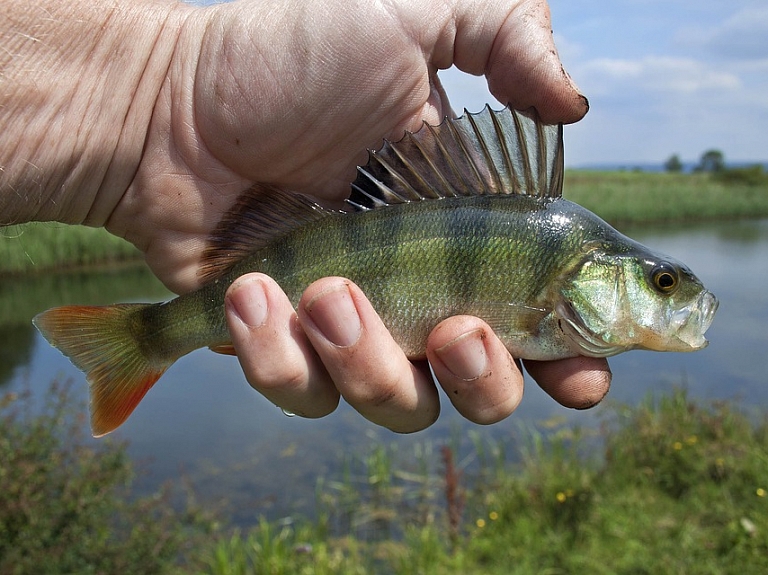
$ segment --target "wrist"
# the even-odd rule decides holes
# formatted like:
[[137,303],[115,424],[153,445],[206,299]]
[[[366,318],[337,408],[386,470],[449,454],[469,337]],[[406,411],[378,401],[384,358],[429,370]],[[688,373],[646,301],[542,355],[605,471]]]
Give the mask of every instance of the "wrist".
[[35,220],[102,225],[130,181],[140,159],[147,128],[183,21],[191,8],[168,0],[149,0],[118,4],[110,0],[71,1],[49,0],[33,3],[11,0],[7,7],[11,16],[0,27],[3,49],[0,66],[0,225]]

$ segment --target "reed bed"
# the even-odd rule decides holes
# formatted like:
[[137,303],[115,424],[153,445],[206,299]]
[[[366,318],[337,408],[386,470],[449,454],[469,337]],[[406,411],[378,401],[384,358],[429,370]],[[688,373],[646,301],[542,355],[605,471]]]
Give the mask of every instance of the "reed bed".
[[594,212],[612,224],[681,222],[763,217],[768,217],[768,179],[759,183],[740,181],[730,182],[725,179],[707,174],[685,174],[663,173],[567,171],[565,181],[564,196]]
[[104,229],[53,223],[31,223],[0,228],[0,274],[32,274],[50,271],[140,261],[142,256],[136,248],[126,241],[110,234]]

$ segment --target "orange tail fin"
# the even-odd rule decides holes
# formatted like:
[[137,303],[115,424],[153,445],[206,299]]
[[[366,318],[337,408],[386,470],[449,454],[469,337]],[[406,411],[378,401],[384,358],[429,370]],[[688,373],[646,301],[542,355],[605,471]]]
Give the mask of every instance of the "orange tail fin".
[[51,309],[36,316],[32,322],[46,339],[68,357],[76,367],[85,372],[90,386],[91,429],[95,437],[102,436],[114,430],[126,420],[150,388],[172,363],[173,359],[165,361],[147,357],[131,330],[131,321],[134,313],[152,304],[121,304],[101,307],[87,306],[66,306]]

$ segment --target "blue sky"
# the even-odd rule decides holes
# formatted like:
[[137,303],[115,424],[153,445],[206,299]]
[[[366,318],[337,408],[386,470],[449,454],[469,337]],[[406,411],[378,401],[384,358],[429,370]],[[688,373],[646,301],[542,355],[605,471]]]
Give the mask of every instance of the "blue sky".
[[[590,101],[591,110],[584,120],[566,128],[566,165],[661,163],[675,152],[685,161],[696,161],[707,148],[722,149],[727,162],[768,160],[768,2],[736,0],[550,0],[556,45],[567,70]],[[478,110],[487,102],[496,102],[486,89],[484,80],[450,70],[440,73],[454,109]]]

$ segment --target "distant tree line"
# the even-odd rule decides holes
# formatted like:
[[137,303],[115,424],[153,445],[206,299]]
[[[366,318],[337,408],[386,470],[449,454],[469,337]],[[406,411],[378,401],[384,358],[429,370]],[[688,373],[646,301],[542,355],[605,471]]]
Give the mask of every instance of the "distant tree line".
[[[751,166],[730,168],[726,166],[725,157],[722,151],[717,149],[711,149],[704,152],[701,156],[699,162],[692,170],[698,173],[708,173],[720,181],[727,183],[741,183],[753,185],[768,184],[768,175],[761,164],[756,164]],[[667,172],[678,173],[683,171],[684,166],[678,154],[673,154],[664,162],[664,167]]]
[[674,154],[664,163],[664,167],[667,172],[671,172],[675,173],[683,171],[683,164],[678,154]]
[[[714,173],[723,171],[726,168],[724,155],[722,151],[715,149],[710,149],[703,153],[698,164],[694,168],[694,172],[701,172]],[[679,172],[683,171],[684,166],[678,154],[674,154],[668,158],[664,164],[665,170],[669,172]]]

